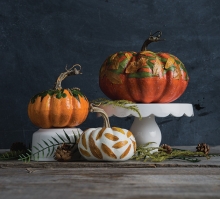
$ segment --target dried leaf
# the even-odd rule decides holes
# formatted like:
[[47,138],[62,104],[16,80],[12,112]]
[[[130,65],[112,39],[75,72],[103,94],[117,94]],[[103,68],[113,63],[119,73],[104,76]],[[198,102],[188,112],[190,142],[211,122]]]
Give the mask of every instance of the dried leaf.
[[81,148],[79,148],[80,152],[83,156],[90,157],[91,156],[88,151],[84,150]]
[[129,62],[129,63],[126,68],[125,73],[130,74],[130,73],[134,73],[139,69],[136,61],[133,61]]
[[175,68],[175,70],[173,72],[173,78],[176,79],[180,79],[181,74],[178,69],[179,68]]
[[107,71],[106,69],[105,74],[110,81],[114,84],[121,84],[122,82],[122,81],[119,74],[113,72],[108,70]]
[[120,159],[122,159],[127,156],[130,150],[131,146],[131,143],[128,147],[123,153],[120,157]]
[[87,148],[87,146],[85,134],[84,132],[81,139],[82,141],[82,145],[83,145],[86,150]]
[[175,79],[180,79],[181,77],[181,71],[180,64],[176,64],[175,62],[174,67],[175,65],[175,71],[174,69],[173,75]]
[[129,59],[133,56],[132,55],[131,53],[125,53],[126,58]]
[[147,66],[147,59],[143,57],[141,57],[138,61],[138,65],[139,67],[137,68],[143,68],[141,67]]
[[164,71],[163,67],[163,63],[160,61],[158,57],[156,57],[156,58],[153,69],[153,73],[154,75],[158,75],[160,78],[163,74],[163,70]]
[[119,58],[117,53],[113,55],[110,57],[110,66],[109,64],[108,69],[112,69],[117,70],[119,67],[120,62],[119,64]]
[[94,156],[99,159],[103,159],[102,153],[101,153],[100,149],[96,146],[95,142],[92,137],[93,133],[91,133],[89,137],[89,144],[90,150],[93,155]]
[[125,141],[120,141],[114,144],[112,147],[117,149],[122,147],[126,145],[128,142],[127,140],[123,140]]
[[109,139],[109,140],[116,141],[119,139],[118,137],[114,135],[109,133],[105,133],[105,135],[104,133],[105,137]]
[[171,57],[170,56],[167,60],[165,65],[165,69],[167,69],[173,65],[174,65],[175,59]]
[[106,128],[102,128],[98,133],[96,137],[96,140],[100,139],[102,137],[103,133],[104,132]]
[[124,130],[118,127],[112,127],[112,130],[119,132],[125,135],[125,132],[123,131]]
[[110,157],[116,159],[117,159],[117,157],[111,149],[106,145],[102,143],[101,147],[104,153]]
[[113,54],[110,58],[110,61],[112,61],[117,57],[118,53]]

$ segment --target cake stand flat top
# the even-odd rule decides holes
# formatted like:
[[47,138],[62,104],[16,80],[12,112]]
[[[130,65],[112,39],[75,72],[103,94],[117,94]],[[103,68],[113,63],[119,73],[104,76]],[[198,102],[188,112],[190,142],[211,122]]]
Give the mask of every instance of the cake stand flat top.
[[[142,117],[149,117],[147,116],[153,115],[157,117],[165,117],[169,115],[171,115],[177,117],[181,117],[185,115],[186,116],[190,117],[194,115],[193,111],[193,107],[192,104],[184,103],[165,103],[167,104],[160,103],[140,104],[138,103],[136,104]],[[139,117],[137,113],[134,111],[116,106],[112,105],[105,105],[100,107],[103,108],[109,117],[113,116],[122,117],[132,116]],[[135,105],[134,104],[130,104],[131,105]],[[128,105],[126,106],[129,106],[129,104]]]

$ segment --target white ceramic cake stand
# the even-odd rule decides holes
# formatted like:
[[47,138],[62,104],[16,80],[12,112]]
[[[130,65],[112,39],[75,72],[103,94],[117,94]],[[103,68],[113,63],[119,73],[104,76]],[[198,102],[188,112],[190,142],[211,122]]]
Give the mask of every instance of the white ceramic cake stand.
[[175,117],[181,117],[184,115],[189,117],[193,116],[193,109],[192,104],[181,103],[155,104],[151,103],[153,104],[136,104],[139,110],[142,117],[141,121],[137,113],[131,110],[123,108],[117,106],[109,105],[102,106],[102,107],[105,111],[109,117],[114,116],[121,117],[119,118],[130,116],[135,116],[135,118],[130,130],[133,134],[135,136],[136,142],[138,146],[144,144],[151,142],[155,142],[149,146],[156,147],[160,146],[162,135],[161,137],[161,132],[155,120],[155,116],[158,117],[165,117],[169,115],[171,115]]

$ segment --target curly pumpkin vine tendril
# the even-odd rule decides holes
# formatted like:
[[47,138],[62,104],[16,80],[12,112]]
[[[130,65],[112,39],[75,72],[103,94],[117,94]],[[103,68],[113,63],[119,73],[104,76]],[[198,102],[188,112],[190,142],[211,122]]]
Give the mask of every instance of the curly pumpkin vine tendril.
[[146,51],[147,49],[147,47],[150,43],[159,41],[163,41],[166,40],[161,38],[162,34],[162,32],[160,31],[156,31],[156,32],[152,34],[150,32],[150,34],[149,38],[145,41],[141,48],[141,51]]
[[[55,83],[54,89],[56,90],[60,90],[62,89],[61,84],[62,81],[68,76],[82,74],[80,71],[81,71],[81,65],[77,64],[73,65],[70,69],[67,69],[67,65],[66,68],[65,66],[66,72],[60,74]],[[77,65],[79,68],[78,70],[76,67]]]
[[100,114],[101,114],[102,118],[103,116],[104,122],[103,127],[106,128],[110,128],[110,124],[109,119],[105,111],[102,109],[98,107],[96,107],[100,105],[96,105],[92,103],[90,103],[90,112],[96,112]]

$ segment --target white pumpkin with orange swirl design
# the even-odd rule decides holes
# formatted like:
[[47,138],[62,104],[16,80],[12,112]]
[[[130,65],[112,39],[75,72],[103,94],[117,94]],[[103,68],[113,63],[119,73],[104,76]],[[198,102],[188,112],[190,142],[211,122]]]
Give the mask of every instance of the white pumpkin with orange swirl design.
[[124,161],[130,159],[134,154],[136,150],[136,142],[134,137],[132,133],[128,130],[117,127],[112,127],[111,129],[109,122],[108,117],[104,111],[100,108],[95,107],[91,106],[90,112],[98,112],[103,116],[104,120],[104,127],[92,128],[88,129],[81,134],[78,144],[78,148],[82,156],[88,160],[93,161]]

